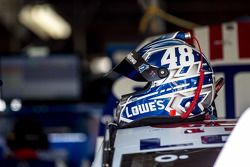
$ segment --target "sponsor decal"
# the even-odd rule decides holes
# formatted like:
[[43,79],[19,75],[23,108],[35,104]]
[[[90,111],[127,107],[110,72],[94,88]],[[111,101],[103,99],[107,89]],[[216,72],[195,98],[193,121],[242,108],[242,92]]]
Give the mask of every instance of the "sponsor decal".
[[136,64],[137,62],[137,61],[132,55],[134,54],[130,53],[129,53],[126,58],[133,64]]
[[165,145],[161,145],[161,139],[159,138],[150,138],[146,139],[141,139],[140,142],[140,150],[156,149],[163,148],[178,147],[191,146],[194,144],[192,143],[181,143],[171,144]]
[[143,64],[138,67],[140,68],[138,68],[140,73],[141,73],[148,69],[149,67],[149,65],[145,64]]
[[184,159],[188,159],[189,157],[189,155],[180,155],[180,156],[169,154],[165,154],[167,155],[162,155],[155,157],[155,161],[161,163],[171,162],[179,159],[183,160]]
[[155,101],[151,102],[138,105],[130,107],[126,107],[126,114],[127,118],[141,114],[147,113],[149,112],[153,112],[159,110],[163,110],[165,107],[162,100],[157,100],[159,101]]
[[229,134],[223,134],[219,135],[215,135],[201,136],[201,140],[202,144],[212,144],[225,143],[227,140],[229,136]]
[[152,78],[156,76],[157,75],[154,71],[150,71],[149,74]]

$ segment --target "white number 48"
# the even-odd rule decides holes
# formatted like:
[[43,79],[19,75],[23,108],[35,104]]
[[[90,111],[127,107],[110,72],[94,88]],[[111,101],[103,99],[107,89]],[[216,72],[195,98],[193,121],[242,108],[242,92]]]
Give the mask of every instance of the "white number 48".
[[[192,48],[184,46],[178,46],[176,50],[176,47],[172,47],[167,49],[163,56],[161,61],[161,65],[165,65],[169,64],[169,68],[174,68],[180,66],[186,66],[191,64],[194,63],[194,57]],[[179,52],[179,56],[177,56],[176,51]]]

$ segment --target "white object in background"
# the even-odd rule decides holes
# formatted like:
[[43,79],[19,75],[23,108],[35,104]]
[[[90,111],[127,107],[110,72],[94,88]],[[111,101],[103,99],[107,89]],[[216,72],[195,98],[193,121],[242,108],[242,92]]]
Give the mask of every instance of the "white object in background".
[[227,23],[223,23],[222,26],[222,35],[223,57],[225,62],[232,63],[236,62],[240,60],[239,57],[239,49],[238,28],[238,24],[235,22],[229,22]]
[[[210,31],[208,26],[203,26],[205,27],[201,27],[195,28],[193,32],[195,37],[199,40],[199,43],[202,47],[202,51],[205,56],[210,60],[210,43],[209,39],[210,41],[209,31]],[[195,47],[198,48],[198,46]]]
[[67,39],[71,34],[72,30],[70,25],[63,17],[58,14],[50,4],[41,4],[37,5],[25,5],[20,11],[18,18],[20,22],[36,34],[41,38],[43,39],[47,39],[50,37],[54,39]]
[[97,139],[96,143],[95,158],[93,162],[92,163],[91,167],[102,167],[102,163],[103,147],[103,142],[104,138],[103,136],[99,136]]
[[250,124],[250,108],[248,108],[242,115],[239,120],[223,148],[218,157],[215,163],[214,167],[233,167],[237,166],[242,167],[249,167],[250,161],[249,157],[250,143],[250,134],[249,130]]
[[[215,100],[215,103],[217,111],[217,116],[219,119],[224,118],[226,118],[226,105],[225,98],[226,100],[225,95],[225,89],[226,85],[222,86],[222,87],[218,93],[218,95]],[[223,74],[225,73],[215,73],[216,80],[220,78],[222,78],[226,79],[225,75]]]
[[16,112],[21,110],[22,106],[22,102],[21,99],[14,99],[10,102],[10,106],[11,110]]
[[0,98],[0,112],[4,112],[6,109],[6,102]]
[[234,87],[235,103],[235,116],[239,118],[244,111],[249,107],[250,101],[249,95],[250,93],[249,84],[250,86],[250,73],[248,72],[239,72],[241,73],[237,73],[234,77],[234,81],[235,89]]
[[97,74],[104,74],[110,71],[112,67],[112,63],[110,59],[108,57],[104,57],[104,56],[102,57],[97,57],[93,59],[90,63],[90,68],[92,72],[92,73]]

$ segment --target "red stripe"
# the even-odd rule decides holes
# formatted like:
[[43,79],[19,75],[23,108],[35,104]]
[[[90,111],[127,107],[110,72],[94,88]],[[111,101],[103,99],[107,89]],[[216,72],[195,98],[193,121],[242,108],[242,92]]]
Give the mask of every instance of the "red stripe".
[[213,25],[209,27],[210,45],[210,60],[214,60],[223,59],[223,53],[222,36],[222,27],[217,25]]
[[250,24],[248,23],[238,23],[238,32],[239,48],[239,54],[240,58],[249,58],[250,56],[250,49],[249,45],[250,33]]

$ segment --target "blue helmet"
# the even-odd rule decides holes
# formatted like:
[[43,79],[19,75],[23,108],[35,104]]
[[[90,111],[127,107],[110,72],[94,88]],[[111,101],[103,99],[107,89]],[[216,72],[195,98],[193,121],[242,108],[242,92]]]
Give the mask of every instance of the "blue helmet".
[[201,51],[188,44],[185,40],[191,37],[189,33],[179,32],[150,38],[141,43],[136,49],[128,54],[113,70],[114,71],[135,81],[147,82],[146,86],[143,89],[133,93],[122,96],[117,107],[115,114],[115,118],[120,127],[132,125],[138,126],[140,124],[153,124],[163,122],[168,123],[199,120],[204,118],[208,112],[208,108],[212,105],[216,94],[214,74],[213,70],[207,59],[202,53]]

